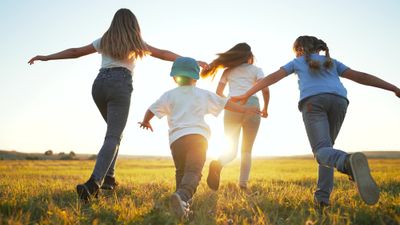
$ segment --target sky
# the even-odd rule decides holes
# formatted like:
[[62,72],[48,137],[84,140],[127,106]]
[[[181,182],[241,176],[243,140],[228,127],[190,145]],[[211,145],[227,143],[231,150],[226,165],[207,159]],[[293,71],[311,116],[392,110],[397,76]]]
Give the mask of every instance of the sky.
[[[141,27],[143,39],[152,46],[208,62],[212,61],[218,52],[224,52],[240,42],[246,42],[251,46],[256,59],[255,65],[262,68],[266,75],[275,71],[295,57],[292,51],[292,43],[299,35],[313,35],[325,41],[330,49],[331,56],[353,69],[370,73],[400,87],[399,65],[400,39],[400,2],[396,0],[375,1],[371,0],[335,1],[308,0],[304,1],[236,0],[207,1],[172,0],[122,1],[52,1],[48,0],[28,1],[1,0],[0,5],[1,50],[0,97],[0,149],[27,152],[44,152],[49,149],[58,152],[68,152],[97,154],[104,140],[106,125],[92,100],[91,87],[100,66],[101,56],[96,53],[77,59],[38,62],[29,66],[27,62],[33,56],[53,53],[72,47],[80,47],[91,43],[106,31],[115,12],[120,8],[128,8],[134,12]],[[390,92],[357,84],[348,80],[341,79],[347,89],[350,103],[344,123],[335,144],[335,148],[350,152],[369,150],[400,150],[400,99]],[[120,154],[131,155],[170,155],[168,143],[168,130],[166,118],[152,120],[154,132],[139,129],[137,122],[141,121],[146,110],[162,93],[176,87],[169,74],[172,63],[148,56],[138,61],[134,73],[134,86],[129,117],[120,148]],[[311,153],[301,116],[297,108],[299,94],[296,75],[293,74],[270,87],[271,95],[268,119],[263,119],[253,150],[254,156],[300,155]],[[208,157],[218,157],[227,147],[223,132],[223,112],[217,117],[207,116],[206,121],[211,126],[212,136],[209,143]],[[198,83],[199,88],[215,91],[221,72],[214,81],[201,79]]]

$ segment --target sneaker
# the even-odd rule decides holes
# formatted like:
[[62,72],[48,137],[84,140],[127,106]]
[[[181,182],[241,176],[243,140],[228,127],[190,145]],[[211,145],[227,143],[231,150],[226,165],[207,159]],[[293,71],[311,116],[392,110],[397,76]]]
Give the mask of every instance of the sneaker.
[[239,184],[239,187],[241,191],[247,191],[248,189],[247,184]]
[[107,176],[104,179],[104,181],[101,187],[99,188],[106,190],[113,190],[119,185],[117,181],[116,183],[115,177]]
[[170,208],[174,215],[181,220],[189,216],[190,209],[189,208],[189,204],[181,199],[181,198],[178,193],[173,193],[170,198]]
[[98,198],[98,193],[99,187],[91,177],[87,182],[83,184],[79,184],[76,186],[76,190],[79,197],[82,200],[86,203],[90,201],[92,197]]
[[326,202],[318,200],[315,196],[314,198],[314,207],[319,210],[323,210],[331,206],[330,205],[330,204]]
[[209,171],[207,179],[207,183],[210,189],[215,190],[215,191],[218,190],[220,181],[220,173],[222,169],[222,166],[219,161],[214,160],[210,162]]
[[373,205],[377,203],[379,199],[379,189],[376,183],[371,175],[367,159],[363,153],[358,152],[349,155],[345,160],[345,164],[346,172],[351,178],[356,183],[357,189],[362,199],[365,203],[369,205]]

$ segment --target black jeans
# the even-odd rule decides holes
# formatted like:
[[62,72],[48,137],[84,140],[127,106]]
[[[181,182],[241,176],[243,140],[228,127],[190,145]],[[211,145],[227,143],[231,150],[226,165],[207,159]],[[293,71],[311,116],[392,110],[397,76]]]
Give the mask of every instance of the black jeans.
[[206,152],[208,147],[208,143],[205,137],[201,135],[195,134],[190,134],[181,137],[175,141],[170,145],[174,162],[176,169],[176,191],[184,202],[190,200],[196,191],[198,185],[201,179],[202,173],[201,174],[206,158]]
[[121,67],[116,67],[114,68],[102,68],[99,73],[93,84],[92,91],[92,96],[102,116],[107,124],[107,129],[105,139],[103,145],[98,154],[95,166],[91,177],[100,186],[105,176],[114,176],[114,172],[115,162],[117,158],[119,146],[122,137],[122,133],[126,124],[129,112],[132,89],[132,77],[131,73],[128,69]]

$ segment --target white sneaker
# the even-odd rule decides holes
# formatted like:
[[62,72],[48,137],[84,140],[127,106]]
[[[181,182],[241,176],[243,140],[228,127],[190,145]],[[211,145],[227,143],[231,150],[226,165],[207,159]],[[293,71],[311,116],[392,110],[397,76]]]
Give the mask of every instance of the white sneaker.
[[173,213],[177,218],[182,219],[188,217],[190,211],[189,208],[189,204],[182,200],[180,196],[176,193],[173,193],[170,198],[170,208]]

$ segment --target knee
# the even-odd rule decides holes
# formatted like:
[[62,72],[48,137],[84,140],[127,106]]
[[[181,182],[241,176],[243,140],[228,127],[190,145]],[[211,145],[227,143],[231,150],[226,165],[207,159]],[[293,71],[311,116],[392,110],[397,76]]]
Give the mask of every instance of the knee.
[[119,144],[121,140],[122,136],[108,135],[106,135],[105,140],[106,142],[110,142]]
[[326,153],[331,150],[331,147],[321,147],[315,150],[314,151],[314,156],[316,160],[318,163],[319,164],[325,165],[328,160],[329,155],[327,154]]

